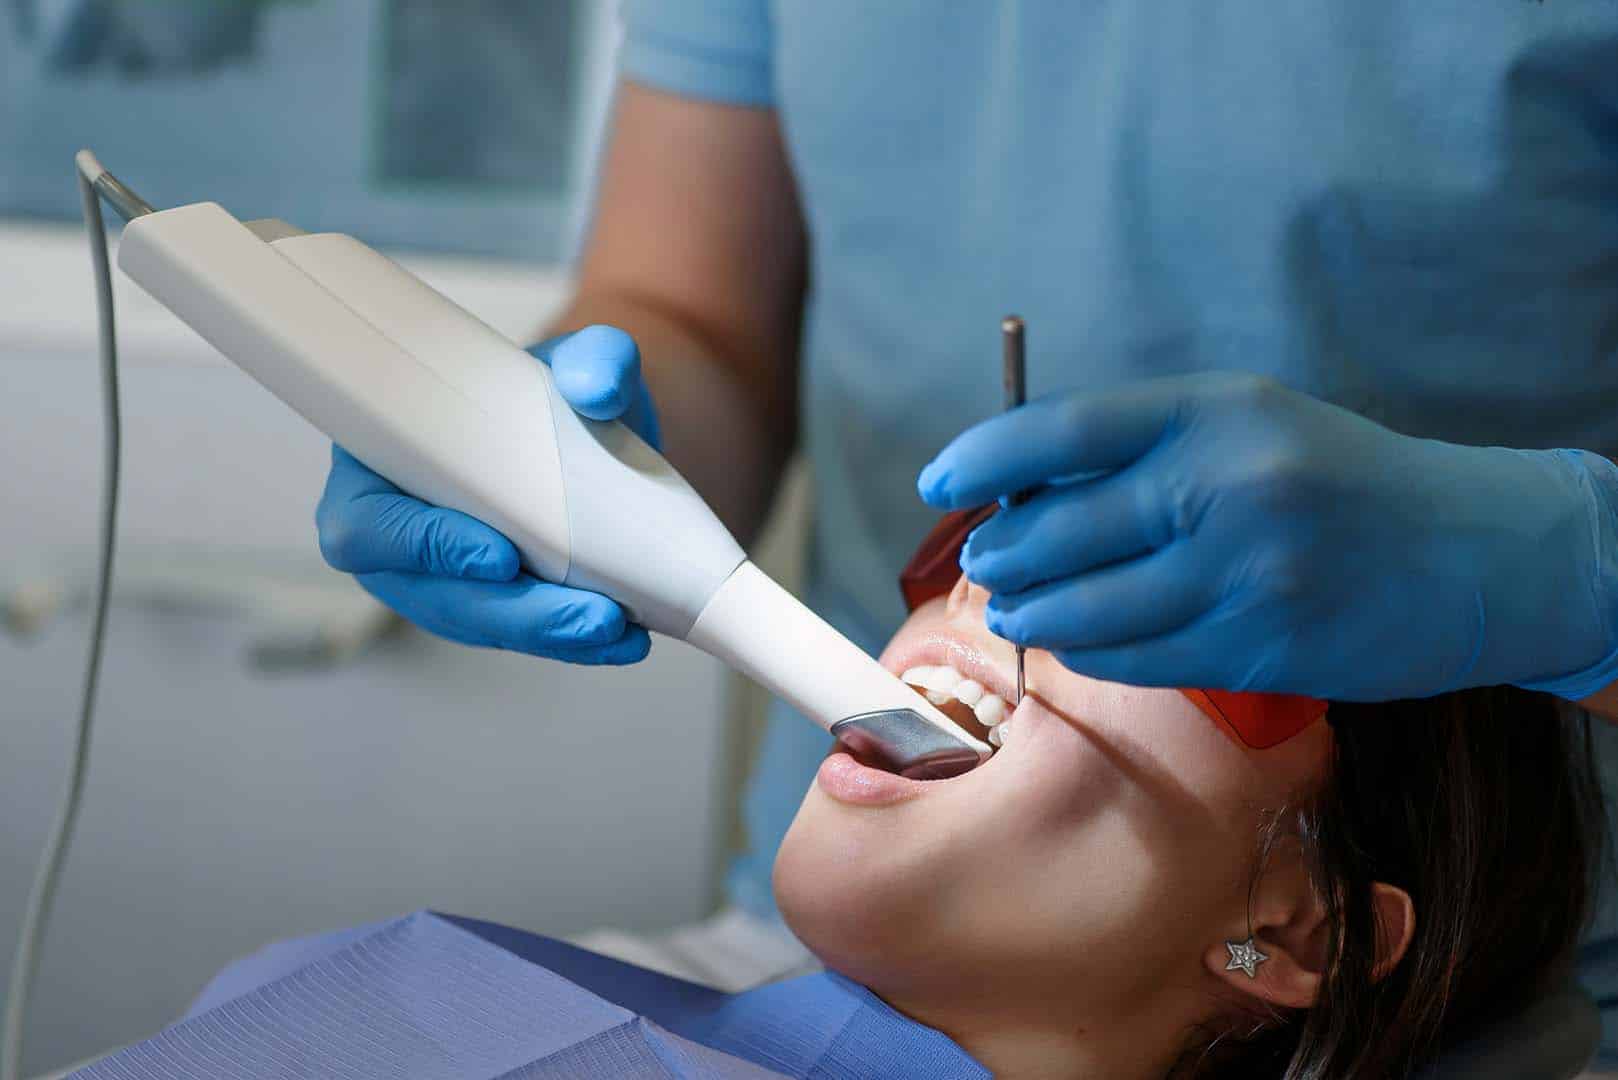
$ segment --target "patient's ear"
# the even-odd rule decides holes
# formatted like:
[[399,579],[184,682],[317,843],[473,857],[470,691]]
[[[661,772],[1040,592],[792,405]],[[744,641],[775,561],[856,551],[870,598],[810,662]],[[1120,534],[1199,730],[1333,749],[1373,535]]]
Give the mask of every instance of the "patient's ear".
[[[1208,970],[1232,989],[1277,1008],[1308,1008],[1316,1002],[1326,970],[1328,929],[1324,905],[1314,891],[1301,860],[1279,858],[1266,869],[1251,899],[1251,921],[1232,924],[1229,938],[1210,947],[1203,957]],[[1407,951],[1415,930],[1415,911],[1409,894],[1398,887],[1379,882],[1371,886],[1378,925],[1377,952],[1373,974],[1379,981],[1397,966]],[[1242,948],[1250,933],[1261,961]],[[1254,976],[1250,978],[1241,963],[1252,959]]]
[[1377,940],[1377,955],[1372,979],[1379,981],[1393,971],[1403,959],[1413,938],[1415,927],[1415,915],[1413,902],[1409,894],[1401,888],[1378,881],[1372,887],[1378,929]]

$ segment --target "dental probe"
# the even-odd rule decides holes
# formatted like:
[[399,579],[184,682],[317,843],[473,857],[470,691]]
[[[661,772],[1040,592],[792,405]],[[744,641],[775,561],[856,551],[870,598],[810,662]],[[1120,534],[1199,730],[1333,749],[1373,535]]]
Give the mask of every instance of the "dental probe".
[[[1026,403],[1025,322],[1019,315],[1008,315],[1002,321],[1002,373],[1005,410],[1015,409]],[[1018,644],[1015,648],[1016,660],[1016,699],[1012,706],[1019,705],[1025,690],[1025,648]],[[1015,494],[1008,500],[1013,507],[1025,501],[1027,495]]]

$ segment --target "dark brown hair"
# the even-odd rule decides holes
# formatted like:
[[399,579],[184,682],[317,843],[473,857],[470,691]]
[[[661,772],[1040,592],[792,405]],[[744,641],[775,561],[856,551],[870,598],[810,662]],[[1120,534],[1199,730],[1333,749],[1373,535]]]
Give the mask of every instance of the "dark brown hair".
[[[1194,1076],[1320,1080],[1404,1076],[1453,1042],[1515,1010],[1569,974],[1572,951],[1594,905],[1596,883],[1607,860],[1605,821],[1587,714],[1547,695],[1494,686],[1419,700],[1330,706],[1336,748],[1329,773],[1318,793],[1278,817],[1261,844],[1261,856],[1288,833],[1298,838],[1326,913],[1329,963],[1316,1004],[1308,1010],[1270,1013],[1225,1034],[1191,1071]],[[1378,880],[1408,891],[1416,911],[1414,937],[1401,963],[1381,981],[1372,978],[1378,928],[1371,887]]]

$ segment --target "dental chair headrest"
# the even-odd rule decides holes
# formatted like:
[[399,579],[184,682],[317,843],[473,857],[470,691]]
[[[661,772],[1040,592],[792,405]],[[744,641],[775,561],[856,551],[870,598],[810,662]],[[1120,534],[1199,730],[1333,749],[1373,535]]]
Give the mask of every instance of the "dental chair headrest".
[[1578,986],[1572,983],[1536,1001],[1497,1026],[1450,1049],[1438,1062],[1418,1074],[1418,1080],[1569,1080],[1583,1072],[1594,1055],[1600,1039],[1600,1015],[1592,999]]

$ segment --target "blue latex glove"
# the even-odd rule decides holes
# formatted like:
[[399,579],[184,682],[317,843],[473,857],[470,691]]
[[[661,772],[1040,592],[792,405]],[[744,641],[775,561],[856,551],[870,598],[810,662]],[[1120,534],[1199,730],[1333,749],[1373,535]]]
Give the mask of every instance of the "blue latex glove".
[[957,508],[1032,490],[1029,502],[1001,512],[977,529],[963,549],[961,564],[968,578],[992,592],[988,627],[1013,642],[1051,650],[1071,670],[1122,683],[1293,692],[1346,701],[1424,696],[1466,686],[1514,683],[1578,698],[1612,681],[1618,668],[1618,468],[1592,453],[1460,446],[1400,435],[1355,414],[1255,376],[1219,373],[1162,378],[1106,391],[1050,397],[986,421],[959,436],[920,473],[919,492],[936,507]]
[[[467,515],[429,505],[406,494],[334,444],[331,470],[316,515],[321,551],[332,567],[354,574],[364,589],[420,627],[463,644],[502,648],[575,663],[626,664],[645,658],[651,646],[647,630],[628,621],[620,605],[601,595],[546,582],[519,570],[519,556],[513,544],[496,530]],[[612,327],[594,326],[532,346],[530,353],[551,366],[560,394],[581,414],[595,420],[621,419],[655,447],[661,442],[650,394],[641,377],[638,349],[629,335]]]

